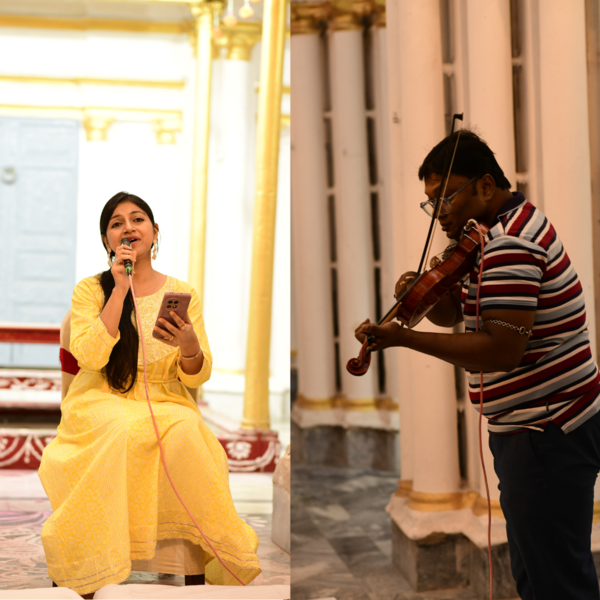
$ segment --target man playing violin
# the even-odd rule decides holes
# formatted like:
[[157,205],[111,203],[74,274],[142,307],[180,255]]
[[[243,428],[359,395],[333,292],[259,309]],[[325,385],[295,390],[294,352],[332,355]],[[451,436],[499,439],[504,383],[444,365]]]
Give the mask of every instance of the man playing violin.
[[[410,348],[467,369],[470,400],[479,411],[481,370],[483,374],[483,414],[487,418],[495,469],[500,482],[500,501],[506,520],[512,570],[521,599],[600,600],[598,579],[590,547],[595,483],[600,464],[600,375],[591,354],[582,285],[551,222],[519,192],[511,193],[509,183],[487,144],[472,132],[463,129],[439,213],[439,223],[449,239],[459,240],[469,219],[488,225],[483,263],[479,254],[470,273],[456,289],[443,296],[427,316],[433,324],[450,328],[464,321],[465,333],[434,333],[411,330],[394,321],[379,326],[366,321],[356,329],[356,336],[362,343],[369,335],[372,351],[394,346]],[[446,138],[431,150],[418,171],[428,199],[420,205],[432,216],[442,179],[446,154],[454,150],[456,137]],[[405,273],[395,286],[398,298],[417,273]],[[480,327],[476,332],[476,303],[479,269],[483,270],[479,301]]]

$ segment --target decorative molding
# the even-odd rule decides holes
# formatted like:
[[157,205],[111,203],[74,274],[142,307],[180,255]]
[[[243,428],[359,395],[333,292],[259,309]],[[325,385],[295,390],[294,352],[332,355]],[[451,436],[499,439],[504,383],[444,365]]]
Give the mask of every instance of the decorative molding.
[[32,429],[26,428],[18,429],[4,428],[0,430],[0,468],[7,469],[27,469],[36,470],[39,468],[43,450],[51,440],[56,437],[56,429]]
[[256,430],[251,432],[244,431],[222,434],[217,436],[227,455],[230,472],[274,472],[281,453],[281,444],[275,431],[262,431]]
[[83,119],[83,126],[86,133],[86,139],[89,141],[106,141],[108,129],[115,120],[113,117],[88,115],[84,114]]
[[328,2],[291,2],[291,31],[292,35],[313,34],[317,34],[321,31],[322,24],[327,22],[331,14],[331,4]]
[[82,31],[97,30],[143,33],[187,34],[192,26],[190,22],[168,22],[112,19],[80,18],[73,17],[69,18],[26,15],[0,14],[0,27],[12,27],[62,30],[78,30]]
[[160,110],[140,108],[93,107],[30,106],[26,105],[6,105],[0,104],[0,114],[24,116],[66,118],[81,119],[86,133],[86,140],[91,141],[97,141],[106,140],[107,130],[114,121],[129,122],[144,122],[152,124],[157,136],[157,144],[172,144],[176,142],[174,133],[182,131],[182,110]]
[[176,144],[175,132],[181,132],[182,128],[182,123],[181,116],[174,118],[173,117],[159,118],[152,120],[152,125],[157,137],[157,142],[159,145],[168,144]]
[[334,31],[346,31],[359,30],[363,29],[363,19],[373,14],[374,10],[374,3],[370,0],[332,0],[333,13],[333,17],[331,21],[331,29]]
[[262,24],[255,22],[239,22],[233,27],[221,26],[222,36],[212,41],[217,50],[223,48],[227,48],[226,58],[232,60],[250,61],[251,57],[251,51],[255,44],[261,40],[262,32]]
[[382,28],[386,28],[386,7],[385,0],[374,0],[374,7],[376,15],[376,19],[375,23],[377,27]]
[[94,78],[80,77],[67,78],[61,77],[47,77],[24,75],[4,75],[0,74],[0,82],[28,83],[35,84],[66,85],[94,85],[107,86],[130,87],[143,87],[184,90],[186,82],[184,80],[178,81],[143,80]]

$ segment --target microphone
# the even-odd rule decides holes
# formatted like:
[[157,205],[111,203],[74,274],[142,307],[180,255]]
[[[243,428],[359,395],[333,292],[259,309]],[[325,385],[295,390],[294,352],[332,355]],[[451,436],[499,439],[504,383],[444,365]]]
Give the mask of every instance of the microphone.
[[[133,269],[133,265],[130,259],[125,259],[124,262],[125,269],[127,274],[131,276]],[[131,243],[130,239],[125,237],[121,239],[121,245],[125,245],[126,246],[131,247]]]

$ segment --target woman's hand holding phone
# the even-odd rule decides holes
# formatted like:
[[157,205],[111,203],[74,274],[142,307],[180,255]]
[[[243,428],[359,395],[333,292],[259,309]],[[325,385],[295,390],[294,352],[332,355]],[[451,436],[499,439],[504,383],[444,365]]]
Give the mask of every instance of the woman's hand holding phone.
[[170,315],[174,320],[177,325],[173,325],[164,318],[159,317],[154,328],[154,337],[167,345],[174,347],[180,347],[183,356],[192,356],[198,353],[200,349],[199,343],[195,332],[192,325],[189,321],[183,319],[174,311],[170,311]]

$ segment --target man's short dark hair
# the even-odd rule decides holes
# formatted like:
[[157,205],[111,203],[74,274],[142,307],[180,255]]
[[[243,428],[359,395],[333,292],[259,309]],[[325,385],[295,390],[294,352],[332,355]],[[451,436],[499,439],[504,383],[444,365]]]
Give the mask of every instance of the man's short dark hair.
[[[484,140],[468,129],[460,130],[460,136],[452,168],[452,174],[461,175],[467,178],[480,177],[486,174],[492,175],[497,187],[504,190],[510,189],[511,185],[498,164],[494,154]],[[442,175],[448,152],[453,152],[458,132],[453,135],[451,142],[449,135],[445,138],[432,149],[424,160],[419,169],[418,175],[420,180],[427,178],[434,174]]]

